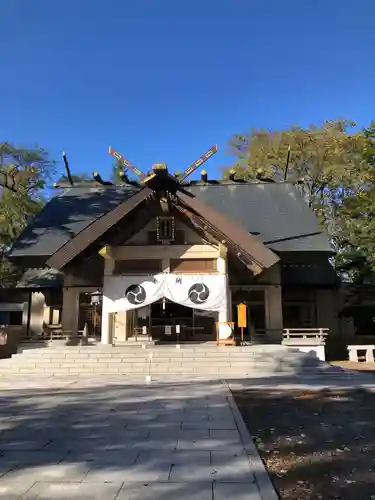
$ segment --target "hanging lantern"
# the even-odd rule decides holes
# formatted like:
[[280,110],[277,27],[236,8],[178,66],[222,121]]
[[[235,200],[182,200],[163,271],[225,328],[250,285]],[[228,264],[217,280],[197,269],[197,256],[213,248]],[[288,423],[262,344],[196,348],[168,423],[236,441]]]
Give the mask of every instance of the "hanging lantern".
[[101,296],[99,291],[92,293],[91,296],[91,305],[96,305],[100,304]]

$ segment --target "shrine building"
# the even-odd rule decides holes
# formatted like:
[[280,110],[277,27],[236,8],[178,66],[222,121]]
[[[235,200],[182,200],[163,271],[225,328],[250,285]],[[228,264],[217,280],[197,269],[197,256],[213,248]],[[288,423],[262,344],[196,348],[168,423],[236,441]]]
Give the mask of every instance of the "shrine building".
[[34,218],[15,242],[8,255],[10,260],[25,269],[19,287],[29,291],[26,334],[30,339],[52,330],[78,335],[84,331],[98,343],[118,345],[147,337],[155,341],[174,341],[178,332],[181,342],[204,342],[226,337],[236,334],[237,304],[247,304],[246,338],[255,343],[281,343],[284,329],[314,330],[325,327],[333,336],[337,329],[337,278],[329,260],[332,254],[328,236],[301,195],[298,185],[291,182],[260,180],[250,182],[238,181],[232,175],[228,181],[212,181],[204,171],[198,181],[181,180],[169,174],[165,165],[156,165],[149,177],[144,176],[139,183],[124,176],[122,185],[105,182],[97,174],[94,182],[60,185],[57,193]]

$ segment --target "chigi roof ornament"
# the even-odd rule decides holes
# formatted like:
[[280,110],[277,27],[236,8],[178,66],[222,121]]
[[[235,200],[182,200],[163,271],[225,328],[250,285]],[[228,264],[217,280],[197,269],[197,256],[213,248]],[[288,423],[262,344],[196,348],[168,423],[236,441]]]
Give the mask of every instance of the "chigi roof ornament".
[[208,160],[212,156],[218,151],[218,146],[214,145],[209,149],[199,158],[186,168],[184,172],[180,175],[171,175],[168,171],[167,165],[164,163],[157,163],[152,166],[152,172],[147,175],[136,167],[128,160],[112,147],[109,148],[109,153],[117,159],[125,167],[138,177],[140,181],[140,185],[146,186],[154,191],[162,191],[162,190],[174,193],[179,190],[189,195],[191,194],[183,189],[182,184],[185,180]]
[[[209,149],[199,158],[187,167],[182,174],[177,174],[171,175],[168,171],[166,163],[157,163],[152,166],[152,171],[146,174],[139,169],[132,163],[112,147],[109,147],[109,153],[121,164],[139,179],[135,180],[130,179],[125,171],[119,171],[119,177],[124,184],[131,185],[137,187],[147,187],[155,192],[160,191],[168,192],[173,195],[179,190],[191,196],[191,193],[185,190],[183,186],[184,181],[208,160],[212,156],[218,151],[218,146],[214,145]],[[62,156],[66,172],[66,180],[54,183],[55,188],[87,187],[91,185],[114,186],[113,182],[103,180],[99,172],[95,171],[93,174],[93,181],[87,180],[79,181],[71,172],[65,151]]]

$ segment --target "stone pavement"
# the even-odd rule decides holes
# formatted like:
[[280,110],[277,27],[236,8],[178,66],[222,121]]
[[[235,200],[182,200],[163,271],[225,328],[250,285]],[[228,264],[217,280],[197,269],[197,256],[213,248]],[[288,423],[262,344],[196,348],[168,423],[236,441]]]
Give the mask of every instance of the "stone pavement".
[[196,379],[146,383],[122,378],[113,379],[107,377],[100,379],[5,379],[0,380],[0,500],[58,500],[62,499],[149,500],[175,499],[184,500],[273,500],[277,498],[260,459],[225,384],[217,380]]

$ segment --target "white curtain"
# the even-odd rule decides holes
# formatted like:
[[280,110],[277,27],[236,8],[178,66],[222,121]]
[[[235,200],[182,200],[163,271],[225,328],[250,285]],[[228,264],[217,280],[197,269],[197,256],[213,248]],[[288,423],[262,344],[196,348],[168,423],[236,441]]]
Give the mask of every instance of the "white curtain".
[[105,276],[103,291],[103,304],[109,312],[125,311],[144,307],[164,297],[176,303],[193,308],[210,311],[225,311],[227,307],[227,275],[189,275],[167,274],[159,274],[152,276]]
[[174,302],[192,308],[210,311],[217,311],[226,310],[227,304],[227,275],[186,275],[166,274],[166,282],[165,297]]
[[156,275],[154,276],[105,276],[103,290],[103,306],[106,306],[107,312],[118,312],[141,308],[150,304],[160,299],[164,296],[165,282],[163,275]]

